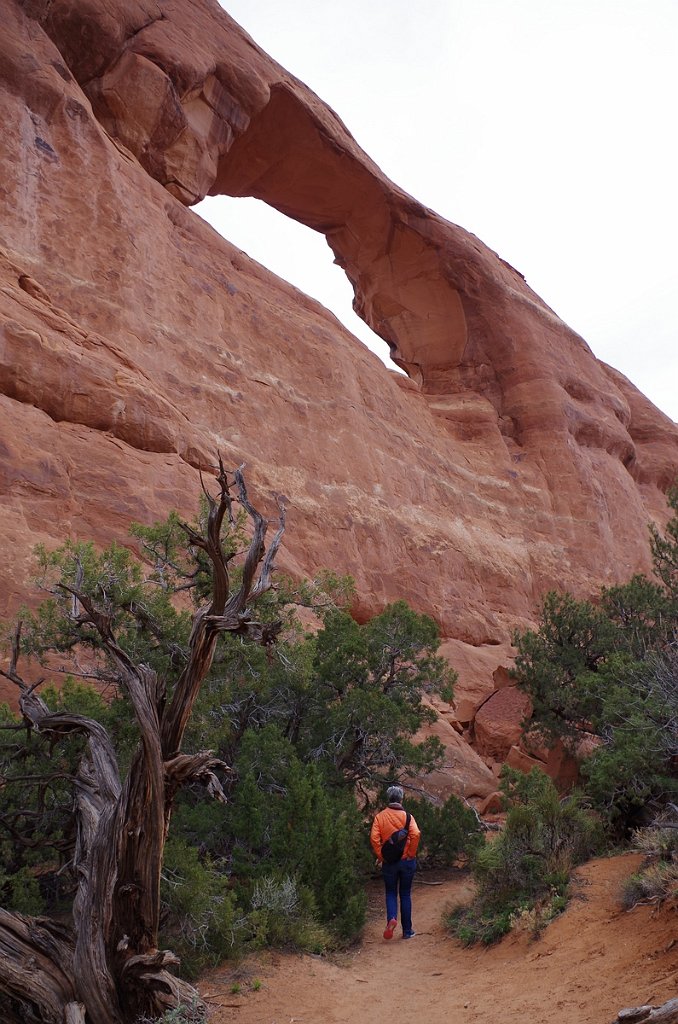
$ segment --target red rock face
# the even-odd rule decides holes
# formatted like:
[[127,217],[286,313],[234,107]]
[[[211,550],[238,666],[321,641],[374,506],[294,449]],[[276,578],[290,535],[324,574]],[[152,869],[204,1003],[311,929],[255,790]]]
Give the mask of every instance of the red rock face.
[[522,732],[521,724],[531,713],[529,697],[513,686],[500,689],[493,693],[474,715],[474,729],[476,749],[484,756],[499,762],[504,761],[512,747],[520,743]]
[[[362,619],[398,596],[435,617],[466,665],[458,700],[470,715],[493,687],[492,674],[505,660],[512,627],[531,621],[540,595],[555,585],[582,595],[649,566],[646,521],[664,516],[666,489],[678,469],[678,429],[556,317],[517,273],[471,234],[435,215],[392,184],[358,147],[334,112],[265,54],[210,0],[72,0],[5,0],[0,55],[2,250],[0,254],[0,497],[3,521],[0,612],[7,615],[26,592],[31,550],[37,541],[54,545],[66,535],[124,539],[129,521],[160,519],[170,507],[193,510],[200,468],[211,465],[216,448],[234,465],[246,460],[257,494],[284,492],[290,499],[286,568],[302,574],[324,564],[356,576],[357,614]],[[390,373],[323,308],[249,260],[185,208],[209,192],[257,196],[324,234],[354,286],[356,308],[390,347],[409,379]]]

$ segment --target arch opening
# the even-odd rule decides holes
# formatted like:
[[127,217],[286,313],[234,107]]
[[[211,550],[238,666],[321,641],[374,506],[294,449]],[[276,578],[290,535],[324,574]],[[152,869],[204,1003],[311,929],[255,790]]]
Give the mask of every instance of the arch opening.
[[405,373],[391,358],[389,346],[352,309],[353,292],[345,273],[334,264],[332,252],[323,235],[288,217],[262,201],[251,197],[240,198],[221,195],[207,197],[192,208],[227,240],[241,249],[250,257],[327,308],[356,337],[368,348],[377,355],[387,368],[399,373]]

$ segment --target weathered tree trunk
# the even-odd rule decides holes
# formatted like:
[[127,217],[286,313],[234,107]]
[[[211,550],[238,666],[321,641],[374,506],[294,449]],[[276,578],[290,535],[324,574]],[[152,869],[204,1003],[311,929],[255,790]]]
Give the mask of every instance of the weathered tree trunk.
[[28,1024],[64,1024],[66,1007],[76,1005],[73,965],[73,935],[48,921],[38,918],[34,919],[0,910],[0,956],[2,988],[8,998],[7,1007],[2,1007],[9,1015],[6,1019],[21,1021]]
[[618,1015],[614,1024],[678,1024],[678,998],[674,998],[660,1006],[646,1005],[621,1010]]
[[227,560],[220,539],[224,515],[232,519],[232,502],[226,473],[220,461],[218,501],[208,495],[209,515],[204,537],[185,526],[190,544],[206,551],[213,568],[212,601],[195,615],[187,662],[168,704],[165,684],[147,666],[134,664],[117,643],[110,622],[77,587],[67,587],[78,613],[78,621],[94,627],[130,699],[141,738],[126,780],[122,786],[114,752],[105,730],[96,722],[77,715],[51,713],[40,697],[17,676],[18,634],[8,676],[21,688],[20,707],[26,723],[37,731],[59,734],[78,732],[87,736],[87,756],[81,761],[77,782],[77,837],[74,861],[79,875],[72,934],[45,921],[0,911],[0,1004],[8,1024],[127,1024],[143,1013],[153,1017],[176,1005],[198,999],[195,990],[167,970],[179,961],[171,952],[158,950],[161,868],[174,797],[179,787],[187,781],[202,781],[213,796],[224,799],[214,768],[221,765],[209,752],[181,755],[182,738],[201,684],[211,666],[219,633],[229,630],[268,643],[277,631],[253,621],[250,605],[271,585],[271,571],[284,529],[284,510],[280,506],[280,526],[266,554],[264,543],[268,523],[250,504],[241,471],[236,471],[237,498],[253,523],[253,535],[245,560],[241,586],[231,595]]

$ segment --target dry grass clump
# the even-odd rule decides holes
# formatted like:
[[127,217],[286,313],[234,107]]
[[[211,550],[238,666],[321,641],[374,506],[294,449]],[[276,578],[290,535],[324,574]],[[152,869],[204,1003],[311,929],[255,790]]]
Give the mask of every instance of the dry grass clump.
[[647,857],[646,861],[641,870],[630,876],[623,885],[621,897],[624,908],[628,910],[641,903],[659,903],[670,899],[678,902],[678,829],[655,827],[637,831],[633,838],[633,846]]

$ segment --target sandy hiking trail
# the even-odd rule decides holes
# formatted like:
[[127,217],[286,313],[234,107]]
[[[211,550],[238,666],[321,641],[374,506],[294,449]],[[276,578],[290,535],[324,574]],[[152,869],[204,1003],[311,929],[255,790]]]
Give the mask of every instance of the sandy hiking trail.
[[[436,877],[421,873],[413,891],[415,938],[404,942],[398,929],[392,942],[383,941],[382,889],[376,882],[370,889],[370,912],[362,943],[346,954],[329,958],[271,952],[230,969],[227,965],[204,976],[200,988],[211,1008],[210,1024],[374,1024],[381,1021],[398,1020],[419,1024],[610,1024],[621,1008],[649,1002],[658,1004],[678,994],[678,918],[675,907],[638,906],[626,913],[617,899],[622,881],[642,863],[636,854],[591,861],[577,873],[576,895],[565,912],[534,941],[525,932],[509,936],[495,947],[466,949],[444,932],[440,916],[447,905],[470,897],[470,878],[443,876],[442,885],[425,884]],[[243,989],[236,995],[231,989],[236,983]]]

